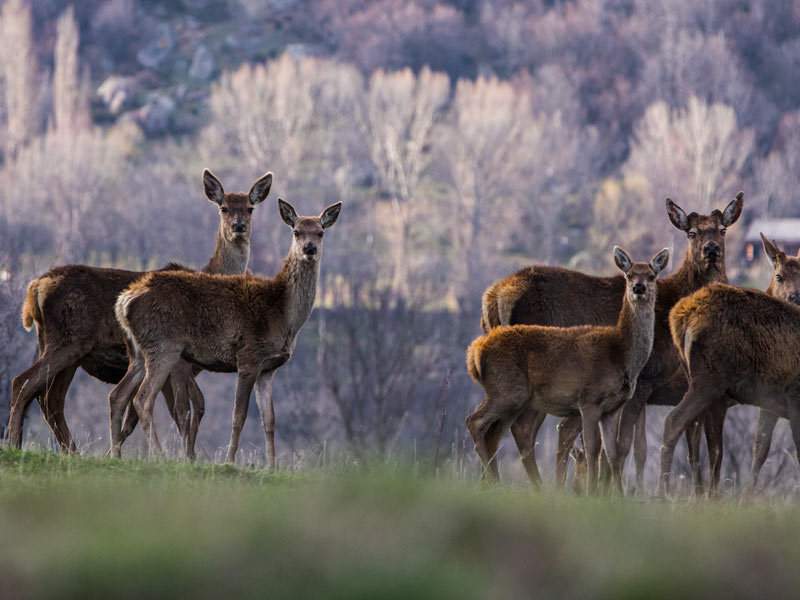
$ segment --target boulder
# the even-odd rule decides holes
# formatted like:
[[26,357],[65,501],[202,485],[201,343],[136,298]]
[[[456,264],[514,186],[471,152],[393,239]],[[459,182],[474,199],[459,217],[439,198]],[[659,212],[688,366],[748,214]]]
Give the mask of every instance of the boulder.
[[96,93],[108,110],[110,114],[117,115],[130,107],[134,97],[140,90],[140,84],[137,78],[111,75],[97,88]]
[[195,50],[189,70],[189,76],[195,80],[204,81],[209,81],[216,70],[216,62],[214,56],[205,45],[201,45]]
[[147,103],[135,112],[136,121],[149,136],[154,136],[161,135],[169,131],[172,117],[177,105],[175,101],[169,96],[162,93],[151,93],[148,97]]
[[144,45],[137,54],[137,60],[143,66],[150,69],[157,69],[172,52],[176,42],[174,32],[168,23],[159,23],[156,27],[151,35],[147,37]]

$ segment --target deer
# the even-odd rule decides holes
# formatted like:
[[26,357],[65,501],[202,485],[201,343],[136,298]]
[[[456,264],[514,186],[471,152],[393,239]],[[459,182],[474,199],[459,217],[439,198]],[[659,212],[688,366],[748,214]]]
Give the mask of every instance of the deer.
[[[129,360],[123,333],[116,319],[114,307],[118,295],[146,273],[81,265],[66,265],[54,268],[29,283],[22,311],[23,326],[28,330],[36,326],[40,355],[31,367],[13,379],[8,443],[18,448],[22,446],[24,417],[33,398],[38,398],[45,419],[52,430],[62,453],[74,453],[76,446],[64,418],[65,396],[78,367],[105,383],[118,383],[127,371]],[[245,273],[249,259],[251,223],[253,208],[267,197],[273,180],[273,173],[266,173],[255,182],[248,193],[225,193],[220,181],[210,170],[204,169],[202,179],[206,197],[218,207],[220,217],[213,254],[202,271],[208,273]],[[202,416],[204,400],[189,368],[179,364],[161,389],[170,412],[184,438],[185,452],[193,452],[188,443]],[[171,262],[164,270],[189,269]],[[188,400],[194,408],[189,424]],[[173,388],[183,392],[176,400]],[[130,420],[130,430],[136,421]]]
[[699,414],[716,405],[727,409],[729,402],[752,405],[789,420],[793,438],[800,459],[800,362],[797,357],[800,346],[800,308],[797,304],[757,290],[716,283],[706,287],[679,301],[670,312],[669,319],[672,338],[688,378],[688,388],[680,402],[666,417],[660,455],[659,496],[664,497],[670,490],[672,460],[677,439]]
[[[773,267],[773,274],[765,294],[788,302],[795,305],[800,305],[800,252],[796,258],[788,256],[778,248],[774,241],[770,241],[761,233],[761,238],[766,255]],[[749,484],[753,489],[756,485],[760,471],[768,455],[771,446],[773,433],[779,417],[776,413],[762,408],[759,411],[753,443],[752,461],[749,476],[750,480]]]
[[[712,282],[727,282],[725,266],[725,231],[738,220],[742,212],[744,194],[740,191],[722,211],[714,210],[706,216],[693,212],[688,214],[670,198],[666,198],[666,211],[671,224],[687,235],[688,247],[680,269],[657,280],[658,290],[653,351],[639,378],[634,396],[621,413],[617,442],[619,469],[623,467],[635,435],[636,489],[642,491],[646,451],[644,404],[675,405],[680,401],[687,384],[669,333],[668,312],[679,299]],[[481,325],[485,333],[501,325],[527,324],[560,327],[583,325],[613,325],[618,316],[625,283],[622,276],[598,277],[559,267],[535,265],[524,269],[490,286],[483,295]],[[542,485],[534,451],[536,435],[547,414],[528,407],[513,423],[511,430],[529,479],[536,488]],[[563,487],[569,453],[575,439],[582,431],[580,416],[576,414],[565,418],[558,425],[556,484]],[[716,410],[705,416],[705,426],[713,473],[719,473],[722,457],[720,416]],[[690,461],[697,490],[702,488],[699,460],[699,424],[687,432]]]
[[[254,386],[264,433],[269,467],[275,470],[274,421],[272,383],[276,370],[290,359],[299,331],[310,315],[314,304],[322,254],[324,230],[335,224],[341,209],[341,202],[330,205],[318,217],[298,216],[293,206],[279,197],[278,206],[282,221],[292,229],[292,241],[289,252],[278,274],[272,279],[248,275],[224,276],[182,272],[153,272],[135,282],[118,297],[115,309],[118,321],[144,360],[145,375],[132,402],[147,436],[151,453],[161,452],[152,417],[154,399],[174,364],[181,358],[208,371],[237,373],[231,437],[225,462],[234,463],[241,431],[246,419],[250,396]],[[112,408],[112,420],[121,419],[126,406],[121,402]]]
[[615,245],[613,253],[615,263],[622,273],[624,282],[622,306],[616,325],[560,327],[517,325],[498,327],[472,342],[467,352],[467,365],[470,376],[485,389],[485,401],[467,418],[466,423],[483,466],[484,479],[496,483],[499,479],[495,455],[503,434],[527,408],[563,417],[579,414],[582,419],[582,430],[587,467],[587,493],[596,494],[601,443],[610,463],[613,485],[622,494],[621,474],[616,456],[617,423],[619,410],[632,397],[639,374],[647,361],[653,346],[657,287],[656,278],[669,261],[669,250],[665,248],[647,262],[634,263],[625,251]]

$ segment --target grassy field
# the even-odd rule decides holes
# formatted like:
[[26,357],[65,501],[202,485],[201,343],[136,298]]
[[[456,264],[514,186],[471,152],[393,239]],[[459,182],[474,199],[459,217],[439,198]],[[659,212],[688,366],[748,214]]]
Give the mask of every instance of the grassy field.
[[2,598],[113,598],[171,597],[208,598],[508,598],[547,597],[570,598],[795,597],[800,583],[800,510],[792,503],[679,503],[579,498],[551,493],[536,494],[524,487],[483,488],[475,483],[412,475],[410,470],[384,464],[346,464],[331,470],[277,473],[204,463],[120,461],[8,450],[0,452],[0,592]]

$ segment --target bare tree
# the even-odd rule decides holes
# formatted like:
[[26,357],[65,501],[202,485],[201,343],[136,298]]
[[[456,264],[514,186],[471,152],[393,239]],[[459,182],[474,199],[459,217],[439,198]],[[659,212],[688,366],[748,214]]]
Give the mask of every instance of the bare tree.
[[228,149],[238,149],[234,156],[238,160],[244,160],[250,170],[268,165],[278,174],[280,183],[290,185],[297,180],[302,168],[301,163],[307,149],[306,138],[313,119],[314,102],[307,73],[308,58],[299,60],[285,54],[265,65],[244,65],[232,72],[226,72],[212,88],[210,103],[212,114],[211,124],[206,134],[218,150],[220,141]]
[[0,16],[0,70],[4,84],[6,117],[7,123],[3,148],[6,160],[13,160],[22,146],[35,134],[39,121],[37,92],[36,88],[37,64],[32,39],[32,23],[30,7],[26,0],[8,0],[3,6]]
[[79,74],[79,59],[78,55],[79,33],[74,17],[73,7],[69,6],[59,18],[57,24],[57,34],[54,53],[53,92],[53,105],[55,128],[62,130],[73,131],[80,127],[86,128],[90,121],[88,110],[88,72],[81,81]]
[[381,288],[376,277],[361,282],[358,302],[350,307],[340,307],[329,317],[326,335],[321,341],[325,348],[322,371],[324,384],[337,410],[346,440],[351,449],[362,452],[374,446],[381,452],[390,451],[407,426],[419,432],[419,423],[411,425],[408,420],[416,420],[421,413],[429,417],[434,398],[420,399],[420,392],[426,381],[440,381],[444,347],[439,340],[443,335],[444,325],[433,312],[424,310],[426,293],[423,285],[415,286],[413,297],[397,298],[390,289]]
[[396,292],[408,293],[409,269],[409,243],[415,207],[423,206],[420,197],[423,173],[431,158],[427,148],[440,110],[449,93],[449,81],[446,75],[424,68],[417,77],[409,69],[388,73],[378,69],[370,78],[366,100],[365,127],[369,141],[371,159],[379,178],[382,189],[387,195],[391,204],[390,225],[394,267],[393,286]]
[[38,220],[50,225],[56,240],[58,259],[63,262],[85,260],[87,256],[86,237],[88,233],[87,221],[110,208],[104,203],[121,170],[122,157],[115,146],[109,142],[101,131],[87,131],[75,132],[52,130],[19,150],[15,161],[2,172],[6,199],[23,198],[28,199],[18,210],[8,213],[12,222],[24,223],[28,220]]
[[[691,96],[686,108],[671,110],[665,102],[659,101],[650,106],[635,129],[635,136],[629,158],[622,168],[622,181],[605,182],[595,201],[595,227],[592,234],[595,250],[604,250],[609,242],[630,244],[633,251],[652,244],[683,244],[683,236],[677,236],[663,217],[663,200],[668,196],[691,205],[698,211],[708,211],[743,187],[742,174],[754,151],[754,134],[751,129],[739,127],[733,108],[720,104],[710,104]],[[732,232],[735,237],[743,233]]]
[[765,218],[792,216],[800,215],[795,197],[800,181],[800,111],[795,111],[784,115],[780,122],[777,137],[772,151],[760,160],[758,167],[754,169],[758,183],[756,187],[761,200],[761,216]]

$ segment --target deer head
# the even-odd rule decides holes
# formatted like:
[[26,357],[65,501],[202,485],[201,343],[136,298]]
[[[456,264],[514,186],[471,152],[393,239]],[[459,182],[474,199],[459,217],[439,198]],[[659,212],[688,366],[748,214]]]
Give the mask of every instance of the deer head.
[[726,229],[737,221],[742,212],[743,200],[743,192],[739,192],[723,211],[714,210],[708,215],[703,215],[693,212],[688,215],[676,204],[670,198],[666,199],[667,212],[670,220],[677,229],[686,232],[689,246],[688,254],[694,264],[701,265],[707,269],[725,264],[725,239]]
[[329,206],[317,217],[298,216],[292,205],[278,197],[278,205],[281,217],[286,224],[293,229],[293,239],[290,251],[291,255],[300,260],[320,261],[322,252],[322,241],[325,229],[333,225],[336,221],[340,212],[342,203],[338,202]]
[[616,265],[625,275],[628,301],[633,304],[651,302],[655,302],[656,288],[655,279],[659,272],[667,265],[669,258],[669,250],[665,248],[654,256],[649,263],[633,263],[628,254],[616,245],[613,252]]
[[760,232],[766,254],[773,266],[774,275],[766,292],[779,299],[800,305],[800,253],[795,257],[788,257],[783,251],[779,250],[775,242],[771,242]]
[[220,181],[210,170],[206,169],[203,172],[203,184],[205,193],[208,199],[219,206],[220,214],[220,233],[227,242],[245,242],[249,240],[250,225],[254,206],[265,200],[271,188],[273,177],[272,173],[267,173],[257,180],[247,194],[237,193],[225,193]]

